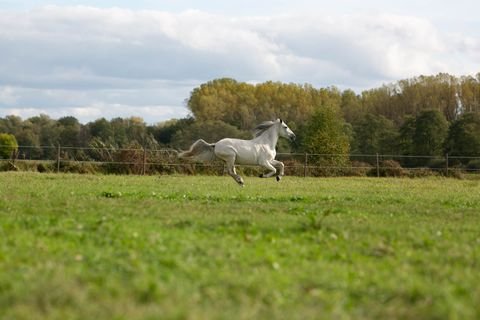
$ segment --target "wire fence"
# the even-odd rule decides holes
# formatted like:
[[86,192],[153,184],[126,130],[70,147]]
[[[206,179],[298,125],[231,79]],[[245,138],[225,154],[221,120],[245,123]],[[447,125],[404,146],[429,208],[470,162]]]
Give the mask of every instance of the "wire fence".
[[[10,157],[0,159],[0,170],[17,170],[47,172],[109,173],[118,174],[170,174],[174,173],[195,174],[200,173],[221,175],[225,174],[225,168],[221,161],[205,164],[188,162],[178,158],[178,151],[171,149],[151,149],[143,148],[133,149],[100,147],[98,148],[59,146],[19,146],[16,152],[12,152]],[[439,155],[435,156],[406,155],[360,154],[322,154],[300,153],[277,153],[277,159],[285,163],[285,171],[286,175],[305,176],[373,176],[440,175],[449,175],[463,173],[480,173],[480,156]],[[239,169],[243,174],[254,175],[261,173],[264,169],[254,166],[240,166]]]

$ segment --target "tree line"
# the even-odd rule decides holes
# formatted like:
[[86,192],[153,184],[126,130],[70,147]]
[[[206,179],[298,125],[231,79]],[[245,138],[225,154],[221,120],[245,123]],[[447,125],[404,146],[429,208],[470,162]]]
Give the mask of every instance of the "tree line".
[[[157,149],[164,148],[185,149],[198,138],[213,142],[224,137],[250,138],[253,127],[260,122],[277,118],[283,118],[296,133],[300,140],[294,145],[282,141],[278,146],[280,152],[301,152],[331,154],[377,154],[432,156],[442,156],[447,153],[453,156],[480,156],[480,75],[457,77],[444,73],[432,76],[421,76],[384,85],[358,94],[351,90],[341,90],[335,87],[315,88],[311,85],[275,82],[251,84],[228,78],[216,79],[203,84],[193,90],[185,103],[192,114],[188,117],[149,125],[140,117],[106,119],[102,118],[82,125],[76,118],[69,116],[55,120],[46,115],[40,115],[26,119],[11,115],[0,119],[0,137],[13,136],[20,146],[68,146],[98,148],[142,148]],[[404,160],[416,163],[429,160]],[[42,150],[38,150],[35,156],[40,157]]]

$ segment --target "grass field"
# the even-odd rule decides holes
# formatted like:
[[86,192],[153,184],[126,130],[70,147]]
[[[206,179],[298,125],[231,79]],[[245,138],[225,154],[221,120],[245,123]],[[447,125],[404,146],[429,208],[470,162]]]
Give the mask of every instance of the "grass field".
[[183,176],[112,176],[18,173],[0,173],[0,319],[376,319],[480,319],[480,181],[439,178],[417,179],[349,178],[307,178],[287,177],[278,184],[272,179],[246,178],[246,188],[241,188],[229,177]]

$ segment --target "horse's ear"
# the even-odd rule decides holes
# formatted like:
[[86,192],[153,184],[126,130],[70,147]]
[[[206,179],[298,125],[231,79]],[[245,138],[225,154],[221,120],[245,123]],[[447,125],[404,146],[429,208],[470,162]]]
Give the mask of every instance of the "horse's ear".
[[283,120],[281,118],[279,119],[280,123],[283,123]]

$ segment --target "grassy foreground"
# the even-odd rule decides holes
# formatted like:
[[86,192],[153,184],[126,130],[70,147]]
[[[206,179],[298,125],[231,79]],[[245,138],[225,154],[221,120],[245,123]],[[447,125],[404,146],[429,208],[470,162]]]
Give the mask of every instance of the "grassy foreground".
[[272,179],[246,178],[246,188],[239,188],[230,177],[159,176],[155,177],[16,173],[0,173],[0,319],[364,319],[479,319],[480,313],[480,182],[440,178],[418,179],[330,178],[307,178],[287,177],[278,184]]

